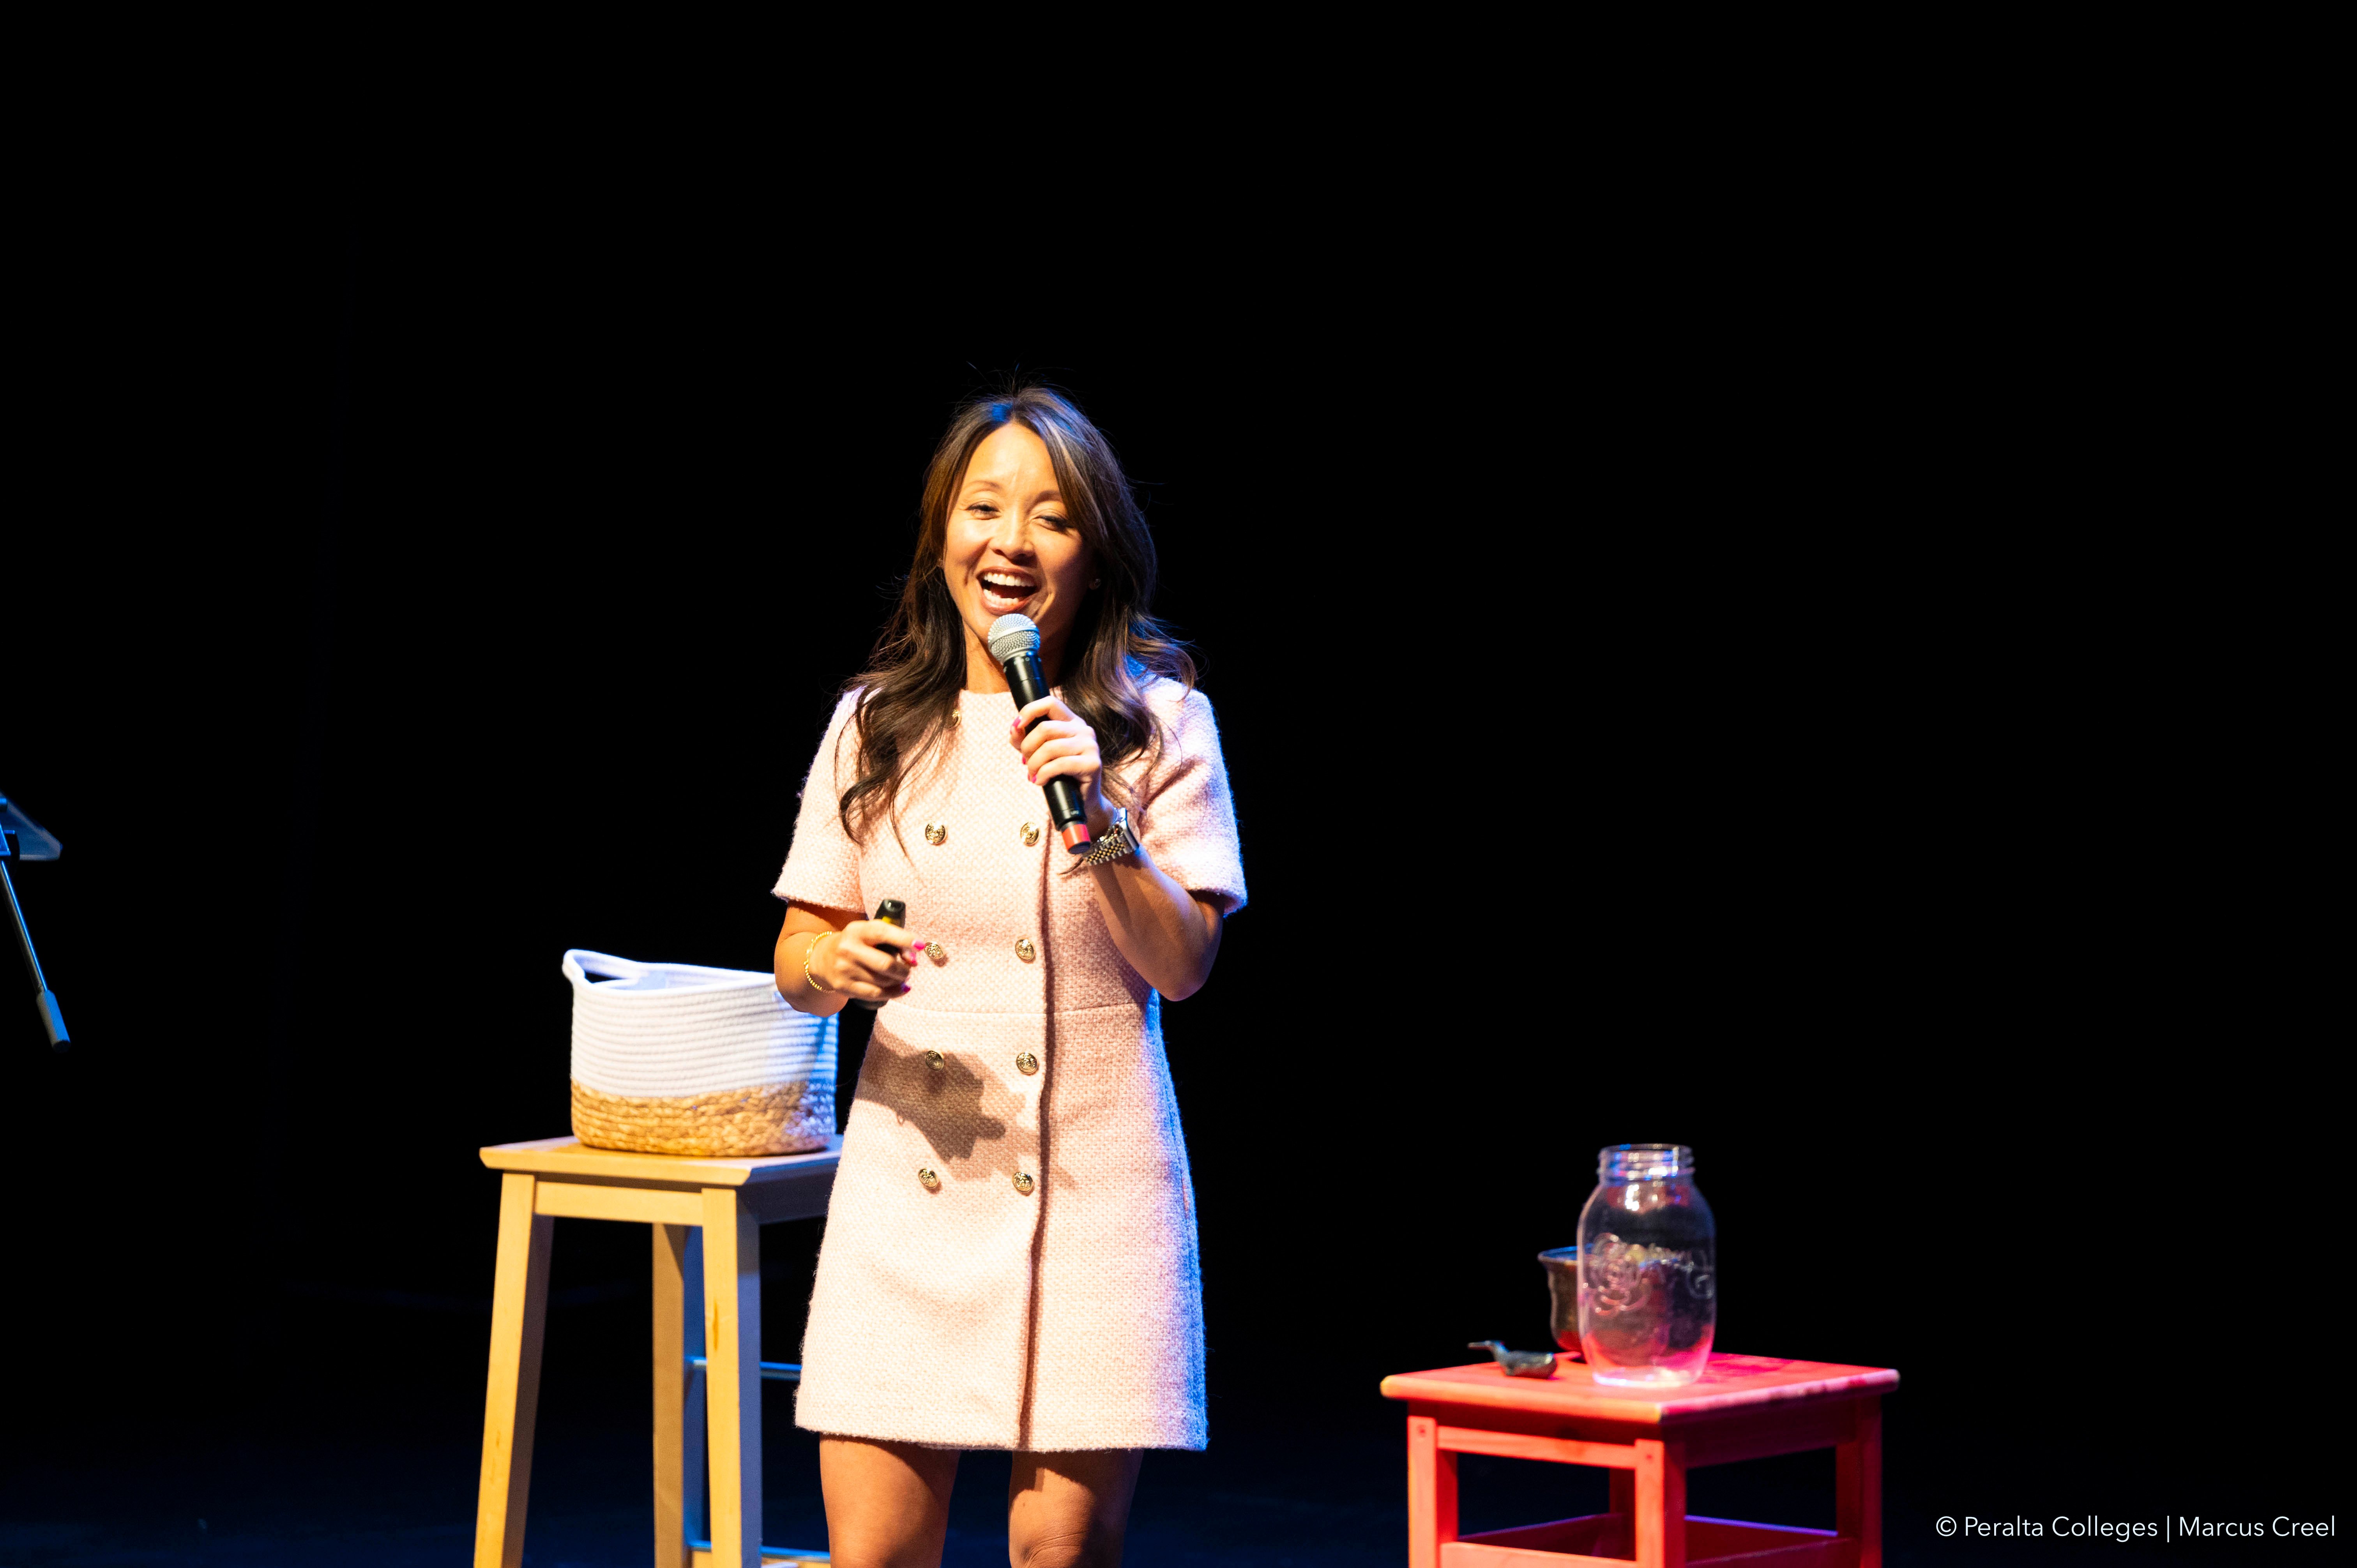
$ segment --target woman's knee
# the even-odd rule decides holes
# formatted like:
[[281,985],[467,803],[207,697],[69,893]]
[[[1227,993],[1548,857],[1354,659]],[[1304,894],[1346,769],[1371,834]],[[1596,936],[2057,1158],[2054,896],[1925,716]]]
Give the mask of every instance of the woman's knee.
[[1014,1568],[1113,1568],[1120,1563],[1129,1509],[1143,1455],[1131,1450],[1017,1455],[1011,1477],[1009,1505],[1009,1560]]
[[1123,1553],[1123,1530],[1117,1525],[1109,1531],[1092,1520],[1071,1526],[1055,1525],[1019,1536],[1010,1530],[1009,1557],[1012,1568],[1118,1568]]

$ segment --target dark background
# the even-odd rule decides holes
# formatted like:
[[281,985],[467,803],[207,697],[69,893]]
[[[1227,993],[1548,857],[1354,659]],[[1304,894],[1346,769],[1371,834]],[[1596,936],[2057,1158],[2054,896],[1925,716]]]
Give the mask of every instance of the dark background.
[[[2311,726],[2251,671],[2314,658],[2322,631],[2270,597],[2289,564],[2266,540],[2189,520],[2166,441],[2119,392],[2150,371],[2100,304],[2061,330],[2038,280],[1973,286],[1897,253],[1870,274],[1764,249],[1747,270],[1632,253],[1574,266],[1501,232],[1441,253],[1298,231],[1253,255],[1179,246],[1106,284],[949,256],[862,278],[754,217],[535,201],[507,193],[326,216],[203,200],[73,209],[38,262],[6,549],[5,790],[68,845],[17,880],[77,1047],[53,1058],[14,1004],[0,1035],[12,1230],[5,1516],[24,1529],[132,1512],[234,1515],[255,1476],[386,1517],[470,1519],[497,1187],[474,1149],[566,1128],[567,948],[766,969],[795,793],[838,683],[860,666],[908,557],[920,468],[954,403],[1020,369],[1066,387],[1108,432],[1144,493],[1164,558],[1163,611],[1199,648],[1232,770],[1252,892],[1207,990],[1165,1015],[1200,1198],[1214,1436],[1275,1491],[1332,1489],[1340,1455],[1393,1506],[1399,1411],[1374,1394],[1383,1373],[1463,1361],[1468,1338],[1545,1341],[1540,1249],[1569,1243],[1603,1144],[1689,1143],[1720,1224],[1723,1348],[1900,1368],[1887,1410],[1897,1560],[1970,1560],[1932,1515],[2330,1513],[2339,1483],[2283,1430],[2328,1395],[2338,1112],[2311,1067],[2330,1042],[2302,995],[2323,950],[2294,908]],[[560,1226],[542,1474],[590,1435],[644,1428],[645,1239],[634,1227]],[[769,1354],[795,1353],[817,1225],[767,1231]],[[1790,1464],[1762,1482],[1792,1523],[1829,1522],[1829,1476]],[[2247,1465],[2216,1458],[2220,1426],[2260,1436]]]

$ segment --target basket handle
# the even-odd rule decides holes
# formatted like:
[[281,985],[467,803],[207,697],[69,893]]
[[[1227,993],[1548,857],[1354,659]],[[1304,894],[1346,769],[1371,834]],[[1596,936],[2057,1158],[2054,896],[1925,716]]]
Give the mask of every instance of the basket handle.
[[652,966],[644,963],[587,950],[567,950],[563,958],[563,972],[569,982],[576,987],[588,985],[588,976],[592,974],[609,978],[638,979]]

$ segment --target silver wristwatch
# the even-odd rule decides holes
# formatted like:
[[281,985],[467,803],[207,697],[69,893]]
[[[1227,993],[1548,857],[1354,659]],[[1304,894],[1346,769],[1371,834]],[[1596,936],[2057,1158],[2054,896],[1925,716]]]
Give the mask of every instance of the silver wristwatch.
[[1082,865],[1092,867],[1102,865],[1135,852],[1139,843],[1130,830],[1129,815],[1125,807],[1116,807],[1112,811],[1113,822],[1112,829],[1082,857]]

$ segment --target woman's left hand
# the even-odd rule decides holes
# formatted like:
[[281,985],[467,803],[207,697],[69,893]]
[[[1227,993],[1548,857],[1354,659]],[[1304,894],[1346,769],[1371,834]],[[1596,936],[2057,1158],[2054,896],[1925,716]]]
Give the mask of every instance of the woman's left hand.
[[1091,827],[1102,831],[1112,816],[1102,791],[1102,758],[1094,731],[1059,698],[1049,695],[1021,708],[1010,729],[1010,742],[1022,756],[1031,782],[1040,786],[1058,777],[1071,778],[1079,788]]

